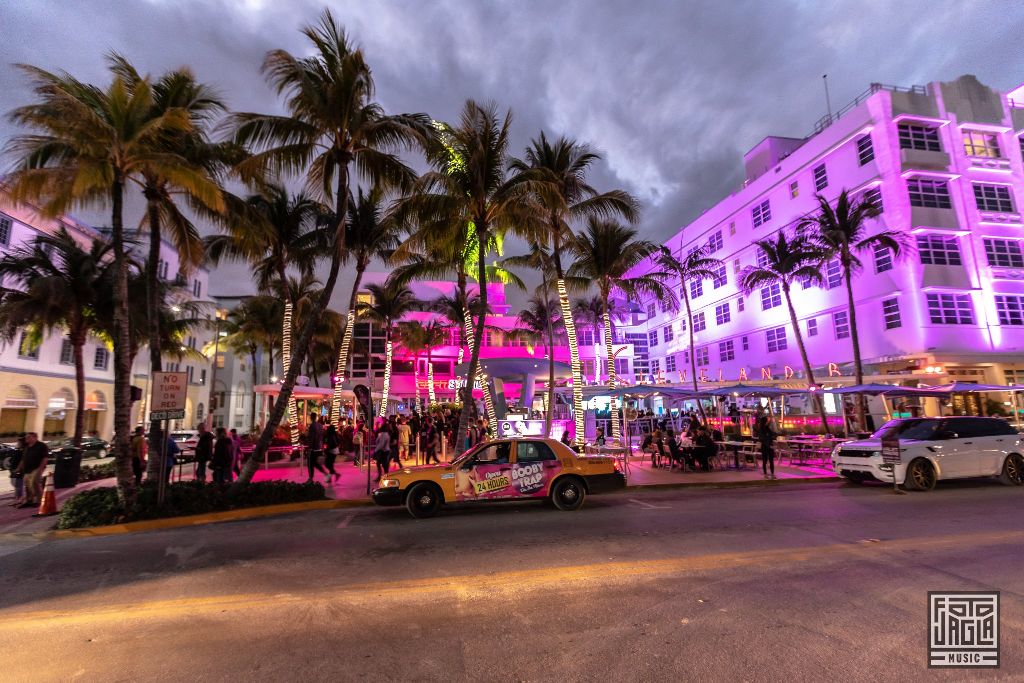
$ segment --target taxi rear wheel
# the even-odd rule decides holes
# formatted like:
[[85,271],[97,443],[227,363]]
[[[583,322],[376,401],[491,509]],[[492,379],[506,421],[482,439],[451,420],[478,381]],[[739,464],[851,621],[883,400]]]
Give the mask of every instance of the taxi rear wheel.
[[578,509],[583,503],[586,495],[584,486],[581,480],[575,477],[567,477],[557,480],[551,492],[551,501],[559,510],[566,511],[572,511]]
[[426,518],[436,515],[441,506],[442,498],[440,490],[433,484],[422,482],[414,485],[409,491],[406,498],[406,508],[414,518]]

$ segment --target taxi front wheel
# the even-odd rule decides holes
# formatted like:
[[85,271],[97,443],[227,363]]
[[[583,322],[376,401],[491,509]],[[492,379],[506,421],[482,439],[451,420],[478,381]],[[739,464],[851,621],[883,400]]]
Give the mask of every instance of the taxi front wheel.
[[577,509],[583,504],[586,494],[582,481],[575,477],[565,477],[557,481],[554,486],[551,493],[551,501],[559,510],[566,511],[572,511]]
[[435,485],[422,482],[414,485],[409,491],[406,498],[406,508],[414,518],[426,518],[436,515],[441,505],[441,493]]

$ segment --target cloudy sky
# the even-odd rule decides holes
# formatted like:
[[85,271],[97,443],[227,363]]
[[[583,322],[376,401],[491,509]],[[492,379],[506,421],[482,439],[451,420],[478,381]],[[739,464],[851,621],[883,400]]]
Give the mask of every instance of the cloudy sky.
[[[573,136],[598,148],[605,158],[592,177],[599,188],[626,188],[644,201],[643,235],[653,240],[664,239],[741,183],[741,154],[768,134],[804,136],[826,111],[821,76],[828,73],[834,109],[853,99],[873,81],[910,86],[972,73],[991,86],[1008,89],[1024,82],[1024,54],[1020,40],[1024,4],[1016,0],[859,0],[847,2],[812,0],[739,1],[735,0],[619,1],[337,0],[327,3],[363,48],[376,77],[379,99],[388,111],[424,111],[437,119],[454,120],[465,99],[492,100],[514,112],[514,151],[519,152],[540,130]],[[105,80],[103,56],[109,49],[121,52],[151,74],[183,64],[191,65],[201,79],[219,87],[235,110],[276,111],[280,106],[258,71],[265,51],[279,47],[301,54],[306,48],[297,28],[316,19],[325,0],[25,0],[0,3],[0,103],[6,111],[29,96],[12,63],[26,62],[98,82]],[[229,269],[216,275],[213,292],[240,292],[248,287],[240,270]],[[0,141],[13,134],[9,123],[0,121]]]

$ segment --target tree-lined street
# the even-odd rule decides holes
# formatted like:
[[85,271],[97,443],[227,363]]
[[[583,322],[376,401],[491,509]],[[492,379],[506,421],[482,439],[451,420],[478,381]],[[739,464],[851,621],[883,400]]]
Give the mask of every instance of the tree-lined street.
[[5,582],[0,621],[10,651],[41,655],[8,659],[7,680],[269,680],[298,679],[623,680],[922,680],[932,673],[926,668],[926,602],[928,590],[1002,590],[1002,671],[1010,680],[1022,670],[1022,636],[1020,490],[980,481],[949,483],[930,494],[895,496],[882,486],[808,485],[755,490],[664,491],[592,497],[578,513],[560,513],[539,505],[513,504],[452,510],[433,520],[414,521],[401,509],[349,509],[142,534],[45,542],[9,536],[0,541],[0,572],[16,580]]

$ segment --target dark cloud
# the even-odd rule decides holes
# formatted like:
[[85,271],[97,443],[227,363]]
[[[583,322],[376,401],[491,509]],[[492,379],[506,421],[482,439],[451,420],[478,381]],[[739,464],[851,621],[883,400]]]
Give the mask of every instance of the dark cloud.
[[[493,100],[515,112],[514,149],[518,151],[542,129],[591,142],[605,157],[592,179],[602,188],[623,187],[644,200],[643,236],[661,241],[740,184],[742,153],[768,134],[804,136],[825,110],[821,74],[828,73],[834,107],[841,106],[874,82],[910,85],[975,73],[984,83],[1005,89],[1017,85],[1024,71],[1018,28],[1024,24],[1024,5],[1012,2],[965,3],[957,0],[866,0],[826,3],[812,1],[562,2],[530,0],[511,2],[346,0],[329,4],[366,52],[377,79],[379,98],[390,111],[425,111],[439,119],[455,119],[465,99]],[[6,3],[2,11],[5,38],[0,44],[0,91],[4,110],[25,101],[29,94],[10,62],[26,62],[52,69],[63,68],[84,79],[104,79],[102,54],[111,49],[123,52],[144,69],[155,73],[187,62],[201,78],[218,86],[237,110],[274,110],[280,106],[258,72],[267,49],[306,50],[298,26],[316,19],[321,2],[256,0],[57,1]],[[235,275],[224,275],[228,284],[214,290],[238,289]],[[3,121],[0,139],[13,132]]]

